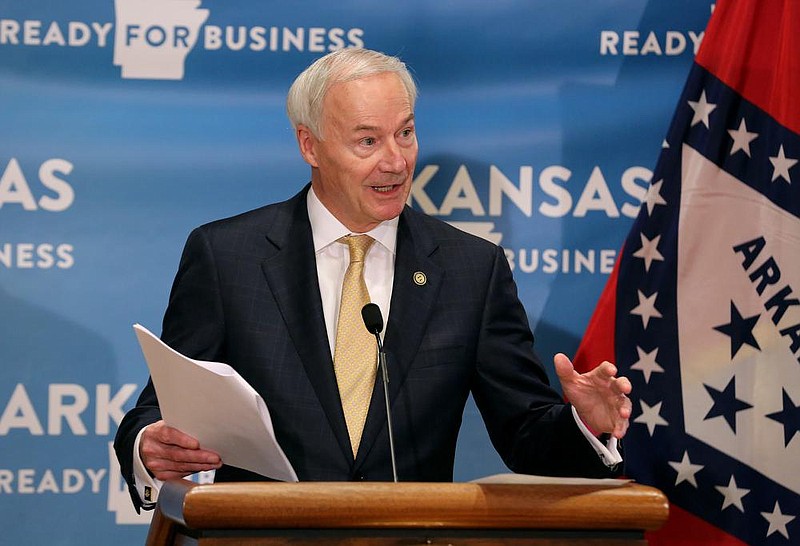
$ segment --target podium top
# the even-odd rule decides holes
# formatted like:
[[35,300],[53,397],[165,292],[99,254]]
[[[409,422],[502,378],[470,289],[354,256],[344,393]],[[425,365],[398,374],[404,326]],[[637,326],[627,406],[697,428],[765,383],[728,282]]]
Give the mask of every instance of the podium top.
[[664,494],[654,488],[633,483],[610,485],[601,481],[596,484],[555,483],[539,484],[332,482],[275,483],[271,482],[224,483],[200,485],[184,480],[171,480],[164,485],[159,497],[159,509],[168,519],[192,529],[260,529],[269,528],[338,529],[425,528],[448,529],[586,529],[651,530],[659,528],[668,518],[668,503]]

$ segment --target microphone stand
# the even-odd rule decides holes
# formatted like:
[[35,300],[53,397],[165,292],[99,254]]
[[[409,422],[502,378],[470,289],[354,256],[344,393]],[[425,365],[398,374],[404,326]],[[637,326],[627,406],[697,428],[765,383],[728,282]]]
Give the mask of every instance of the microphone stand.
[[375,335],[377,342],[379,367],[381,368],[382,380],[386,408],[387,424],[392,470],[394,482],[398,482],[391,415],[388,386],[389,380],[385,353],[380,334],[383,329],[383,320],[380,309],[375,303],[368,303],[362,308],[361,312],[364,323],[367,330]]
[[386,356],[379,332],[374,332],[378,346],[378,350],[379,364],[382,371],[382,378],[385,402],[386,408],[387,422],[390,450],[393,477],[394,483],[398,482],[393,434],[390,406],[388,387],[389,380],[386,362]]

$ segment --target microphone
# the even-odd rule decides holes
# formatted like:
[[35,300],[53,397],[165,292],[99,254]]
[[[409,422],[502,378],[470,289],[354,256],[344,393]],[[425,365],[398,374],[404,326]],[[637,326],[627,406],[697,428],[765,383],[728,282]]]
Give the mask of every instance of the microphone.
[[376,337],[378,349],[379,362],[382,373],[382,378],[386,410],[387,422],[390,450],[392,469],[394,482],[398,482],[391,415],[388,388],[389,381],[386,360],[386,356],[380,335],[383,329],[383,318],[379,307],[374,303],[368,303],[362,309],[362,316],[366,329]]
[[[363,307],[361,312],[364,323],[368,331],[376,336],[382,332],[383,328],[383,319],[379,306],[373,303],[368,303]],[[379,346],[380,344],[380,338],[379,340]]]

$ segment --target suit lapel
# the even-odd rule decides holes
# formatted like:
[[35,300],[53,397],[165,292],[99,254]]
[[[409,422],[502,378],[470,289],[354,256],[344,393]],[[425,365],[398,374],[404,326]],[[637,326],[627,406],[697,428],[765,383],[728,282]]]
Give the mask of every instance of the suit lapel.
[[352,452],[339,396],[325,325],[315,260],[313,240],[306,205],[307,187],[301,194],[288,202],[287,214],[270,226],[266,236],[272,247],[262,265],[262,269],[307,374],[342,450],[347,457],[352,459]]
[[[418,213],[406,208],[399,219],[394,278],[389,316],[384,340],[389,378],[389,394],[390,402],[396,398],[404,382],[425,333],[430,315],[434,308],[445,271],[433,261],[432,257],[438,245],[419,223]],[[367,456],[378,435],[386,426],[386,414],[381,374],[378,373],[364,432],[356,460],[356,466]]]

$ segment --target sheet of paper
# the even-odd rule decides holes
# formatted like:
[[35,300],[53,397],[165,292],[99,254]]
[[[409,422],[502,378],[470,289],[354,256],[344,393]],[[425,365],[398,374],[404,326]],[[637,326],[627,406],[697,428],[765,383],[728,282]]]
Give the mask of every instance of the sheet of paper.
[[555,484],[588,485],[619,486],[624,485],[633,481],[629,479],[601,478],[597,479],[572,477],[554,477],[522,474],[504,473],[479,478],[471,481],[471,483],[492,484],[544,484],[542,485]]
[[142,325],[136,324],[134,329],[149,368],[159,401],[162,416],[166,423],[196,438],[202,447],[217,452],[225,464],[245,469],[273,479],[284,481],[298,481],[296,474],[275,437],[268,409],[262,397],[228,364],[195,360],[182,355],[165,344]]

